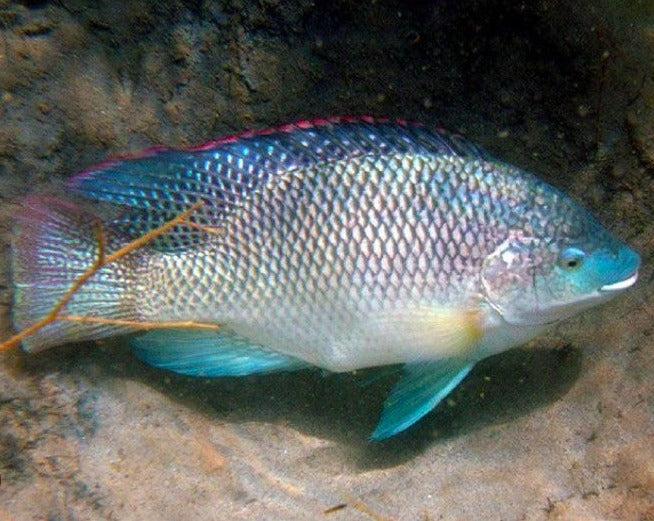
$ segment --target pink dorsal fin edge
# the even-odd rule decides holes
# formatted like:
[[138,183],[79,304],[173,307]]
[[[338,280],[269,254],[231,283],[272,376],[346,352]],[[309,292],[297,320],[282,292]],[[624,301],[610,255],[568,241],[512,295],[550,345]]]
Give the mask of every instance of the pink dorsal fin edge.
[[186,147],[169,147],[162,145],[157,145],[136,151],[114,156],[93,167],[95,169],[102,165],[116,161],[149,157],[159,152],[171,150],[195,152],[209,150],[213,147],[236,142],[241,139],[270,135],[277,133],[289,133],[299,129],[304,130],[332,124],[347,123],[362,123],[375,124],[392,123],[403,126],[422,126],[421,123],[401,118],[378,117],[365,115],[359,116],[338,116],[301,120],[282,125],[241,131],[199,144]]
[[299,129],[304,130],[332,124],[347,123],[366,123],[370,124],[381,123],[393,123],[404,126],[411,126],[409,125],[421,126],[416,122],[409,122],[408,120],[399,118],[395,119],[384,117],[378,117],[366,115],[361,115],[357,116],[335,116],[323,118],[309,119],[296,121],[292,123],[259,129],[242,131],[213,140],[207,142],[199,145],[179,149],[189,151],[204,151],[223,144],[233,143],[241,139],[249,138],[259,136],[264,136],[282,132],[289,133]]
[[185,147],[170,147],[163,145],[158,145],[110,157],[75,174],[71,180],[73,186],[78,178],[82,178],[90,172],[105,168],[119,161],[148,158],[165,151],[199,152],[206,151],[221,145],[234,143],[240,140],[260,136],[265,136],[280,133],[288,133],[298,130],[304,130],[342,123],[357,123],[378,124],[391,123],[407,127],[419,127],[424,125],[421,123],[401,118],[393,118],[380,116],[362,115],[350,115],[346,116],[335,116],[320,118],[300,120],[286,124],[258,129],[244,130],[196,145]]

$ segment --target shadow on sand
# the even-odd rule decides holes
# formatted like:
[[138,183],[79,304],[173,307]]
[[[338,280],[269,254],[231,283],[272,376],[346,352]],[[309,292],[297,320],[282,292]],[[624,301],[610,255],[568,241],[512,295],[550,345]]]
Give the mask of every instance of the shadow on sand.
[[[222,423],[264,422],[288,425],[307,435],[331,440],[342,446],[352,464],[361,470],[394,466],[410,459],[431,444],[480,429],[485,426],[509,421],[555,401],[565,394],[575,381],[581,369],[581,351],[568,345],[544,343],[544,349],[515,349],[482,361],[454,392],[431,413],[407,431],[383,442],[373,443],[367,440],[376,423],[385,397],[399,374],[387,374],[387,370],[378,378],[379,369],[361,371],[356,374],[325,374],[318,370],[245,377],[211,379],[187,377],[151,368],[138,360],[121,339],[100,348],[87,349],[71,346],[24,357],[19,368],[37,378],[53,371],[89,379],[89,387],[103,378],[121,378],[137,380],[188,407]],[[365,386],[361,383],[371,379],[375,381]]]

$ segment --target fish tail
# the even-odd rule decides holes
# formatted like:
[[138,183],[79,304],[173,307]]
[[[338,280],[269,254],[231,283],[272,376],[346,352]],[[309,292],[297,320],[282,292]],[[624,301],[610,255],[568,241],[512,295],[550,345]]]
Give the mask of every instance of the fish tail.
[[[32,196],[27,198],[16,216],[16,225],[12,248],[12,276],[14,288],[13,325],[19,332],[47,316],[67,295],[72,287],[98,260],[100,253],[100,240],[108,250],[118,243],[118,237],[96,215],[73,203],[52,197]],[[58,316],[93,316],[101,319],[138,320],[138,314],[133,297],[137,260],[133,254],[101,267],[74,292]],[[114,324],[77,322],[59,319],[51,322],[22,341],[22,348],[27,351],[38,351],[64,343],[96,339],[128,332],[129,328]]]

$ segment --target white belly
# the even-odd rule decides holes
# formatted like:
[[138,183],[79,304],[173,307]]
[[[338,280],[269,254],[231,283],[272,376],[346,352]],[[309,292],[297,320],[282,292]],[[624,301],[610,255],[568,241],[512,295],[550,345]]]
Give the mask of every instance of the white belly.
[[[229,328],[252,342],[301,359],[319,367],[336,372],[343,372],[370,367],[407,363],[423,360],[434,360],[456,356],[464,356],[473,360],[479,360],[521,344],[541,333],[546,326],[521,326],[509,324],[493,309],[485,307],[482,317],[482,336],[469,346],[448,345],[443,336],[434,335],[433,340],[423,335],[419,338],[410,326],[403,329],[385,331],[367,317],[342,314],[338,316],[319,316],[299,310],[286,308],[282,314],[274,313],[275,317],[262,320],[235,319],[229,323]],[[307,324],[299,329],[296,324]]]

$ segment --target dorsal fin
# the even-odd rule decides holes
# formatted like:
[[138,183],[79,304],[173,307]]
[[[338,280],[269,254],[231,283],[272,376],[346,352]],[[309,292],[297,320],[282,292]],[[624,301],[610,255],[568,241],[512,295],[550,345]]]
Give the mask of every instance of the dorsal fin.
[[[139,235],[180,213],[199,200],[205,204],[194,216],[194,221],[207,226],[217,226],[226,213],[239,206],[248,195],[272,176],[315,164],[372,154],[417,154],[491,158],[485,151],[459,136],[406,121],[358,117],[302,121],[277,128],[246,132],[226,137],[187,149],[150,148],[141,152],[108,160],[77,175],[70,182],[71,189],[86,198],[115,204],[128,208],[122,217],[122,231],[128,235]],[[181,233],[184,237],[168,238],[164,247],[185,246],[201,239],[202,234],[188,227]]]

